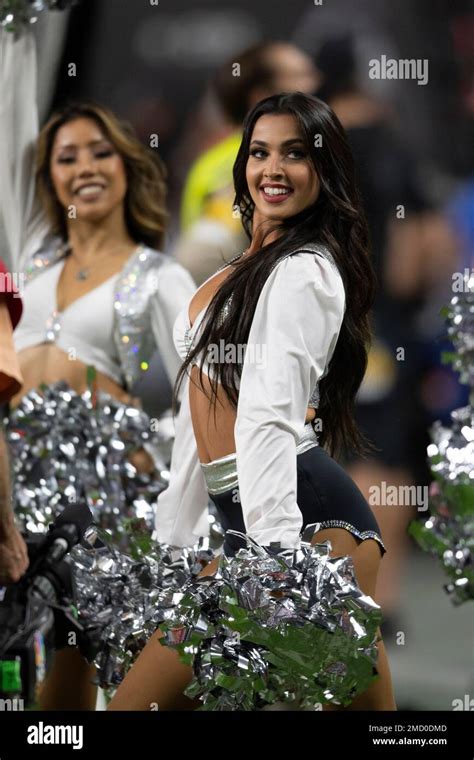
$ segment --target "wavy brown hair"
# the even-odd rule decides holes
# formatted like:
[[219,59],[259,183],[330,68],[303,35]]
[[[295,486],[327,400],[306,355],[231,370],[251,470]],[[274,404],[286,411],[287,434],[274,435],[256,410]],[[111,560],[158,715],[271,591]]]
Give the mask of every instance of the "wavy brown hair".
[[[276,95],[260,101],[245,119],[242,142],[234,166],[235,204],[240,208],[242,224],[251,240],[254,207],[246,180],[246,169],[253,130],[258,118],[268,114],[289,114],[294,116],[320,182],[320,193],[315,202],[294,217],[284,219],[279,226],[280,236],[273,242],[266,244],[254,255],[242,258],[232,265],[233,270],[223,282],[210,302],[199,338],[182,365],[176,383],[175,397],[188,368],[210,344],[219,345],[220,339],[231,345],[246,345],[260,293],[273,267],[290,252],[304,251],[310,243],[322,244],[330,250],[343,280],[346,297],[346,309],[337,343],[326,374],[319,382],[320,400],[318,415],[322,422],[321,444],[333,455],[353,450],[363,456],[371,447],[357,427],[354,417],[354,400],[366,370],[371,337],[369,312],[374,300],[376,279],[370,256],[368,228],[355,180],[354,163],[345,131],[331,108],[316,97],[296,93]],[[242,367],[225,362],[215,365],[209,397],[211,404],[217,400],[217,382],[221,383],[223,390],[233,407],[237,408],[238,392],[236,377],[241,375]],[[226,319],[220,319],[223,308],[232,295]],[[322,135],[322,147],[315,147],[314,135]],[[318,330],[318,323],[314,322],[313,329]]]
[[63,125],[79,118],[88,118],[95,122],[120,155],[124,163],[127,180],[127,190],[124,201],[126,226],[130,236],[136,243],[143,243],[153,248],[162,247],[168,214],[165,207],[166,185],[165,181],[166,173],[163,162],[151,149],[144,146],[136,136],[132,127],[126,122],[120,120],[107,108],[92,102],[78,102],[68,104],[54,113],[42,129],[39,136],[37,146],[36,178],[38,193],[51,225],[53,233],[59,235],[63,240],[67,240],[67,226],[65,210],[56,196],[50,172],[51,154],[56,134]]

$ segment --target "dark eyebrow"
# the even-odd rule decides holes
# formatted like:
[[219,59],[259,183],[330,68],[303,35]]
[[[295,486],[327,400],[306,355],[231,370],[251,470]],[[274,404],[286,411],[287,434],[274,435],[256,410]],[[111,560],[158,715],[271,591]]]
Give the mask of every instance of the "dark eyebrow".
[[[283,142],[281,146],[286,147],[293,144],[298,143],[304,144],[304,141],[300,138],[292,138]],[[264,141],[258,140],[253,140],[252,139],[251,144],[255,144],[259,145],[263,147],[268,147],[268,143]]]
[[[88,143],[88,147],[92,147],[99,144],[105,142],[109,142],[107,143],[111,144],[111,142],[108,138],[104,136],[104,137],[97,140],[94,140]],[[64,144],[57,147],[56,150],[60,150],[64,149],[75,148],[77,147],[77,145],[73,143],[67,143],[69,144]]]

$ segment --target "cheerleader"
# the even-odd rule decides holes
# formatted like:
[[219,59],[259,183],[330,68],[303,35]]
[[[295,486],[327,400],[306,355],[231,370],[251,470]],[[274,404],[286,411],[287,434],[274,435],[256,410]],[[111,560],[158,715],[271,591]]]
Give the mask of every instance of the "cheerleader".
[[[131,390],[149,366],[152,354],[158,350],[170,383],[174,382],[180,363],[172,338],[172,327],[180,308],[196,289],[190,275],[179,265],[160,252],[166,223],[164,170],[159,160],[109,110],[98,105],[81,103],[58,110],[42,129],[36,144],[36,173],[29,148],[34,131],[34,50],[29,34],[18,41],[3,38],[4,77],[11,79],[0,109],[2,135],[0,163],[7,168],[0,198],[0,208],[10,251],[11,271],[22,274],[24,313],[14,336],[23,385],[10,402],[14,409],[26,394],[45,385],[53,399],[59,380],[78,395],[92,387],[98,405],[111,396],[126,405],[132,402]],[[93,708],[96,688],[90,683],[93,672],[73,648],[60,651],[42,694],[41,706],[45,709]],[[32,501],[30,484],[26,478],[14,484],[15,511],[37,515],[38,526],[25,519],[26,528],[43,528],[55,514],[44,515]],[[138,443],[131,459],[138,472],[153,472],[153,457]],[[63,444],[67,446],[79,431],[72,428]],[[52,417],[51,428],[61,421]],[[36,410],[28,412],[34,423]],[[76,482],[81,483],[79,468]],[[38,467],[45,465],[41,456]]]
[[[374,273],[370,262],[367,229],[355,183],[352,158],[343,128],[329,107],[316,98],[299,93],[278,95],[259,102],[246,118],[243,137],[234,168],[235,200],[251,245],[201,286],[175,322],[175,341],[183,361],[176,386],[183,385],[168,489],[159,497],[156,526],[157,539],[185,547],[205,534],[208,496],[214,502],[224,528],[244,532],[261,545],[284,549],[298,547],[302,528],[318,523],[313,542],[331,541],[333,555],[351,555],[361,591],[374,597],[378,570],[385,549],[375,517],[360,491],[333,457],[345,449],[364,450],[364,442],[353,419],[354,398],[365,374],[370,337],[368,313],[374,297]],[[160,710],[192,709],[195,705],[182,694],[193,672],[179,660],[176,651],[160,645],[158,634],[152,637],[111,701],[110,710],[144,710],[156,703]],[[351,704],[353,709],[395,710],[390,673],[382,639],[378,642],[377,680]],[[225,359],[233,352],[216,353],[222,342],[238,356],[240,347],[247,347],[241,365]],[[238,537],[227,534],[223,551],[231,556],[243,545]],[[205,568],[205,574],[215,572],[216,560]]]

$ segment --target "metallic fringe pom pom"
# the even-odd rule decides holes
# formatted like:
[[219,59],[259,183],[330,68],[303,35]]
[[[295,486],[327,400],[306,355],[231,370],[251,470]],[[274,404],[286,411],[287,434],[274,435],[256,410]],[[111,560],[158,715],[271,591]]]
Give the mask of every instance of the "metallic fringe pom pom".
[[[27,531],[44,533],[48,525],[67,504],[84,502],[91,510],[96,524],[107,530],[123,548],[128,543],[123,521],[133,518],[142,519],[151,534],[154,527],[154,510],[158,494],[166,487],[169,475],[166,460],[169,455],[172,441],[165,420],[159,420],[152,426],[149,416],[139,409],[122,403],[102,392],[77,394],[64,381],[28,393],[6,421],[6,430],[13,468],[13,503],[16,516]],[[132,453],[145,446],[152,448],[155,470],[153,474],[140,474],[128,459]]]
[[439,558],[449,579],[445,587],[455,605],[474,599],[474,273],[467,270],[458,279],[456,295],[452,298],[449,306],[443,308],[441,313],[448,321],[448,333],[455,350],[442,356],[445,363],[450,363],[460,375],[460,382],[470,386],[470,402],[468,406],[451,412],[452,425],[448,428],[437,421],[431,431],[432,442],[427,449],[431,470],[435,479],[430,488],[431,516],[422,522],[415,521],[410,525],[409,532],[423,549]]
[[259,546],[247,538],[250,547],[233,558],[221,557],[218,571],[214,576],[197,577],[203,566],[213,556],[204,542],[194,548],[182,549],[159,544],[148,539],[142,544],[134,538],[132,555],[119,552],[109,543],[100,549],[77,547],[73,550],[79,617],[89,641],[95,641],[88,656],[97,665],[100,685],[113,688],[121,681],[147,641],[160,625],[164,633],[163,644],[176,648],[184,662],[192,666],[194,677],[186,693],[201,700],[203,710],[255,710],[267,705],[284,702],[297,709],[320,709],[324,703],[347,704],[372,683],[377,654],[376,639],[381,617],[380,610],[373,600],[362,593],[356,582],[351,557],[329,557],[329,543],[313,546],[304,542],[299,550],[279,552]]

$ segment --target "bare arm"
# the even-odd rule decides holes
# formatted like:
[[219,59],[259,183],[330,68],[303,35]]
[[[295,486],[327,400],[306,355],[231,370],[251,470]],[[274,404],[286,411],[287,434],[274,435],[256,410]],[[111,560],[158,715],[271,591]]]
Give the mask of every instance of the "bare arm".
[[[0,584],[15,582],[21,577],[28,567],[28,562],[26,546],[24,541],[15,525],[11,505],[11,494],[9,464],[7,447],[3,431],[0,426]],[[0,295],[0,401],[5,400],[21,386],[21,376],[12,340],[12,327],[4,296]]]
[[8,520],[11,514],[10,505],[10,488],[9,465],[6,443],[2,429],[0,431],[0,526]]
[[11,498],[8,453],[3,431],[0,430],[0,584],[13,583],[19,580],[28,567],[28,559],[26,545],[21,535],[15,525],[11,505]]

